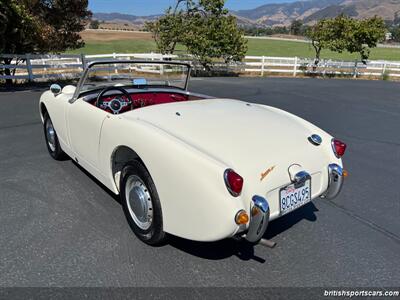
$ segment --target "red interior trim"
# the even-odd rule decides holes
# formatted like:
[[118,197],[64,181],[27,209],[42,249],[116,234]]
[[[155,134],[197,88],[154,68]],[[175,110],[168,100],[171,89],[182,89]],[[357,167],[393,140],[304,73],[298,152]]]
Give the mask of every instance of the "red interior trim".
[[[160,92],[150,92],[148,93],[134,93],[130,94],[132,100],[135,108],[139,108],[148,106],[176,102],[185,101],[189,100],[189,96],[178,93]],[[104,97],[104,102],[107,102],[113,99],[115,95],[109,96]],[[125,107],[121,112],[129,111],[131,107]],[[123,96],[119,96],[123,99],[126,98]],[[94,106],[95,101],[91,102]],[[191,101],[195,99],[190,99]]]

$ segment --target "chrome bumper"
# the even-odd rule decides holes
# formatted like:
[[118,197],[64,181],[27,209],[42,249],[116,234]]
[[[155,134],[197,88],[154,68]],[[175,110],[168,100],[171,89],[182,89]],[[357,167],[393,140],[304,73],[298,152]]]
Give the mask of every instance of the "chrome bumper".
[[269,222],[270,214],[270,210],[269,205],[266,199],[262,197],[258,196],[253,196],[250,209],[250,222],[249,226],[248,231],[245,237],[247,241],[254,243],[260,240],[264,234],[267,228]]
[[336,197],[337,197],[340,192],[344,181],[343,168],[336,164],[330,164],[328,167],[329,180],[328,184],[328,188],[326,192],[322,195],[321,194],[321,198],[332,199]]

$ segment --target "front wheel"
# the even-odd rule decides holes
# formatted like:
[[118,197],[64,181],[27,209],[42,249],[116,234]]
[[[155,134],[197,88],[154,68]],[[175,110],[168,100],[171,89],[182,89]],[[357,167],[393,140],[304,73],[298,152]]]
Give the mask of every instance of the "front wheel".
[[56,160],[64,160],[67,156],[63,151],[61,148],[57,135],[52,122],[48,114],[49,113],[46,113],[43,118],[44,120],[43,124],[44,134],[46,142],[46,145],[50,155]]
[[163,223],[161,206],[154,182],[145,167],[139,161],[133,161],[125,166],[122,172],[120,187],[120,193],[123,209],[128,222],[133,231],[140,240],[150,245],[158,245],[163,243],[166,239],[166,235],[163,229]]

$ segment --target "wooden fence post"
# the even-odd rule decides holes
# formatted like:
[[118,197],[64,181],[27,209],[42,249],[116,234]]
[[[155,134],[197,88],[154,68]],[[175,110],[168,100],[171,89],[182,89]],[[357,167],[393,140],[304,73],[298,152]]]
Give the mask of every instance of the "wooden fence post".
[[355,64],[354,69],[353,78],[357,78],[358,68],[358,60],[355,60]]
[[383,65],[382,74],[382,79],[385,79],[385,75],[387,66],[387,62],[385,61]]
[[261,76],[263,77],[264,76],[265,66],[265,56],[262,56],[262,61]]
[[28,81],[31,82],[32,82],[34,78],[33,73],[31,62],[31,58],[30,54],[27,54],[26,57],[26,63],[28,74]]
[[86,66],[86,58],[84,54],[82,52],[81,56],[81,60],[83,72],[85,70]]
[[296,77],[297,73],[297,66],[298,62],[298,58],[296,55],[294,65],[293,77]]
[[[117,66],[118,65],[114,64],[114,69],[115,67],[114,73],[117,74],[118,74],[118,71]],[[116,59],[116,53],[113,53],[113,59]]]
[[160,66],[160,75],[164,75],[164,66],[162,63]]

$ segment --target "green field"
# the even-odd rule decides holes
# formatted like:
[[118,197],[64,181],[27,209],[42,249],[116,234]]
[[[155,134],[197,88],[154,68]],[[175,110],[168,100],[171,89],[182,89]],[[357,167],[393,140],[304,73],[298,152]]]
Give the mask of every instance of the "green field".
[[[274,40],[249,39],[248,46],[248,51],[247,55],[261,56],[294,57],[314,57],[314,52],[312,46],[306,43]],[[121,53],[139,53],[156,52],[156,46],[154,42],[150,40],[141,40],[120,40],[104,42],[98,41],[87,41],[85,47],[83,48],[67,52],[75,54],[81,53],[88,54],[98,54]],[[372,48],[370,59],[395,60],[400,61],[400,48]],[[339,53],[328,51],[323,51],[322,54],[323,58],[342,60],[354,60],[358,57],[357,54],[343,53]],[[178,47],[178,50],[184,50],[184,47]]]
[[[271,40],[249,39],[248,46],[248,55],[263,56],[274,56],[295,57],[295,56],[307,58],[313,58],[315,53],[313,47],[308,43],[285,41]],[[371,50],[370,60],[374,60],[395,60],[400,61],[400,48],[375,48]],[[354,60],[360,57],[356,54],[352,54],[347,52],[341,53],[323,50],[322,53],[322,57],[325,58],[339,60]]]
[[[115,41],[109,41],[105,42],[95,41],[86,41],[86,44],[84,48],[78,49],[71,51],[66,52],[69,54],[80,54],[82,53],[87,55],[98,54],[123,53],[144,53],[157,52],[157,48],[154,41],[146,40],[117,40]],[[184,50],[184,48],[178,46],[176,50]]]

